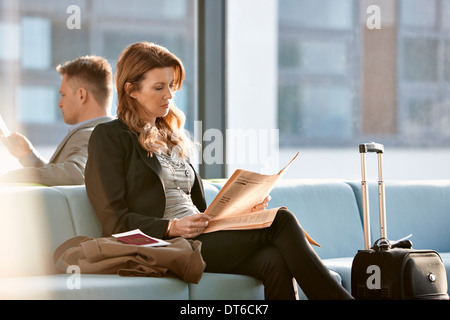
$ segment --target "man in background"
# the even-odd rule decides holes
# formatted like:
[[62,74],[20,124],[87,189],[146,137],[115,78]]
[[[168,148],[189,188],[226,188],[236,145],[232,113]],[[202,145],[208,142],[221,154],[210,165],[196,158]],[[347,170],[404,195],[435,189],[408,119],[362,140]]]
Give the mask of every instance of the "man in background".
[[0,182],[29,183],[36,183],[51,186],[84,184],[84,172],[88,154],[88,141],[93,130],[97,124],[111,120],[111,108],[113,91],[112,70],[108,61],[102,57],[94,56],[84,56],[61,65],[56,68],[61,78],[60,93],[61,97],[58,106],[61,110],[65,123],[71,125],[70,131],[62,141],[49,161],[44,160],[26,137],[18,133],[13,133],[2,139],[11,155],[17,158],[24,168],[5,173],[0,178]]

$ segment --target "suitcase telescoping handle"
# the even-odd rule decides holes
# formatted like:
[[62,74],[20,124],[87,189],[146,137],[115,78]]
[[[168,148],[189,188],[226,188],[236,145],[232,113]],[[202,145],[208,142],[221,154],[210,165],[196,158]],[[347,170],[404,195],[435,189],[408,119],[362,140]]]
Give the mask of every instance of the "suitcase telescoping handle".
[[376,152],[378,156],[378,194],[379,202],[380,224],[380,237],[387,240],[386,221],[385,192],[385,189],[383,179],[382,156],[384,152],[384,145],[373,142],[371,143],[360,144],[359,149],[361,156],[361,165],[362,177],[361,181],[362,191],[363,218],[364,230],[364,241],[365,249],[367,250],[371,247],[370,230],[369,196],[368,191],[368,187],[366,177],[366,153],[372,152]]

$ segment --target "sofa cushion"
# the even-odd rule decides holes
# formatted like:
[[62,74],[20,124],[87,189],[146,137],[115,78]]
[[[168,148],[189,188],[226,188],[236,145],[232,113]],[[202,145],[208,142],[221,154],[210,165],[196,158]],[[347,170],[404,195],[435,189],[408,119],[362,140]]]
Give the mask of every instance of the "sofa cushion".
[[76,235],[90,236],[95,238],[96,237],[102,237],[102,227],[88,198],[86,191],[85,186],[59,186],[54,188],[63,194],[66,199],[70,215],[72,219]]
[[[264,287],[261,281],[251,277],[243,275],[216,273],[204,273],[201,280],[198,284],[189,284],[189,292],[190,300],[208,300],[212,299],[217,300],[264,300]],[[299,299],[303,300],[307,300],[306,296],[297,284]],[[331,271],[332,274],[339,283],[341,283],[341,277],[337,272]]]
[[[396,240],[411,234],[413,235],[410,239],[413,243],[413,247],[417,249],[431,249],[441,252],[450,252],[450,234],[449,230],[450,204],[450,181],[447,180],[443,181],[401,181],[403,182],[389,181],[385,182],[386,214],[386,228],[388,240]],[[378,194],[378,183],[371,181],[369,184],[369,205],[371,229],[371,244],[380,237],[380,232]],[[362,214],[362,207],[361,182],[350,182],[349,185],[353,188]]]
[[80,275],[79,282],[73,281],[73,275],[67,274],[57,274],[59,275],[7,278],[0,279],[0,299],[18,299],[22,300],[27,299],[78,299],[100,299],[104,300],[109,299],[118,299],[123,300],[127,299],[176,300],[180,299],[185,300],[189,299],[188,284],[178,279],[171,278],[135,277],[123,277],[116,275],[98,275],[84,274]]
[[[102,237],[102,232],[101,225],[89,200],[86,191],[85,186],[56,186],[58,187],[52,187],[62,193],[66,199],[70,215],[73,221],[76,235],[81,235],[95,237]],[[204,185],[205,195],[207,203],[210,203],[218,192],[218,188],[208,181],[204,180]]]
[[[301,300],[308,300],[307,296],[306,295],[298,284],[297,283],[298,299]],[[330,270],[331,275],[333,276],[338,283],[342,284],[342,278],[341,274],[329,268]],[[325,259],[324,262],[326,261]]]
[[353,259],[355,257],[345,257],[341,258],[324,259],[323,262],[332,272],[337,273],[340,277],[340,282],[345,289],[349,292],[351,292],[351,270]]
[[313,247],[322,259],[341,257],[353,257],[363,245],[363,235],[361,219],[355,197],[352,189],[345,182],[331,181],[322,181],[318,180],[314,181],[291,179],[281,179],[271,193],[272,198],[268,205],[272,207],[285,206],[295,214],[303,228],[313,239],[319,243],[322,247]]
[[28,276],[54,273],[54,267],[52,261],[53,252],[60,243],[75,235],[71,217],[68,208],[66,199],[62,193],[52,188],[33,186],[0,186],[0,244],[0,254],[2,258],[0,262],[0,277]]
[[264,299],[264,289],[261,281],[251,277],[243,275],[239,275],[216,273],[204,273],[201,280],[198,284],[189,284],[189,298],[192,300],[207,300],[211,299],[218,300],[260,300]]
[[203,180],[203,182],[205,197],[207,205],[209,205],[218,193],[220,188],[220,185],[215,184],[212,182],[208,180]]

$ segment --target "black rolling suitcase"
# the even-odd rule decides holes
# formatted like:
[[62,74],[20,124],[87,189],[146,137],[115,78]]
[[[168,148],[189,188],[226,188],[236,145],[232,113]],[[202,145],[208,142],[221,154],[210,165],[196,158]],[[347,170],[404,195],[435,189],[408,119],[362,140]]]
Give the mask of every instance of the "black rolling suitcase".
[[[384,151],[384,146],[376,143],[360,144],[362,179],[362,193],[364,236],[365,249],[358,251],[353,261],[351,273],[351,288],[353,297],[358,300],[382,300],[427,299],[448,299],[446,270],[438,253],[432,250],[413,250],[411,242],[406,240],[395,243],[389,241],[387,237],[386,226],[385,197],[385,191],[382,173],[382,155]],[[368,189],[366,178],[365,155],[369,152],[376,152],[378,156],[378,185],[380,216],[380,238],[370,248],[370,226],[368,196]]]

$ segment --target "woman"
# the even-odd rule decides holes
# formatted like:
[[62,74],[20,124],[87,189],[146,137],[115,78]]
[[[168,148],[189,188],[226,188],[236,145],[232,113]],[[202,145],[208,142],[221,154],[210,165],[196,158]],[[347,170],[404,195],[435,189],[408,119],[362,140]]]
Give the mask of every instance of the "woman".
[[[128,46],[121,54],[117,63],[116,86],[118,94],[117,120],[97,126],[92,135],[89,145],[89,156],[86,168],[86,189],[93,206],[102,224],[104,236],[137,228],[152,236],[160,238],[185,237],[202,241],[202,256],[206,263],[206,272],[232,273],[250,275],[263,281],[266,299],[294,299],[296,295],[292,279],[296,279],[309,299],[351,299],[350,295],[337,283],[312,249],[294,215],[286,210],[280,210],[271,226],[264,229],[236,231],[224,231],[202,234],[210,218],[202,212],[207,209],[201,180],[189,162],[189,155],[194,145],[184,131],[184,115],[173,103],[174,92],[181,88],[185,73],[182,62],[165,48],[151,43],[141,42]],[[267,199],[255,209],[267,207]]]

